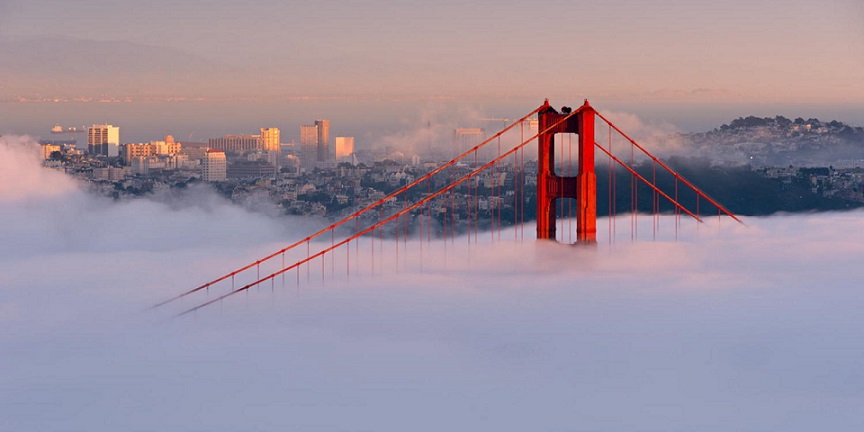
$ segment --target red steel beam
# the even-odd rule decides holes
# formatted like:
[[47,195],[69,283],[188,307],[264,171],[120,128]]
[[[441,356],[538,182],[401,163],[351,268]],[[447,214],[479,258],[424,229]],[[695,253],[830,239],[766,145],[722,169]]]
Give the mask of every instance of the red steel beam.
[[616,157],[610,152],[595,142],[595,146],[599,148],[613,160],[626,169],[632,174],[644,183],[651,187],[656,192],[666,198],[678,208],[698,221],[703,222],[701,218],[691,212],[681,205],[674,199],[669,196],[646,179],[625,163]]
[[[722,212],[743,224],[736,216],[651,154],[601,114],[589,106],[586,100],[586,105],[568,114],[542,131],[496,158],[414,204],[352,235],[347,238],[274,273],[179,314],[184,315],[248,289],[328,253],[362,236],[423,205],[454,188],[504,159],[539,137],[555,129],[575,115],[580,115],[585,107],[598,116],[634,145],[687,186],[714,205]],[[541,110],[550,106],[547,102],[483,142],[384,198],[325,228],[285,248],[214,280],[153,306],[158,307],[208,287],[260,264],[330,231],[399,195],[468,156]],[[702,223],[701,218],[680,205],[677,201],[648,181],[625,163],[597,143],[592,140],[594,145],[598,147],[612,159],[673,204],[682,211]]]
[[637,148],[670,173],[677,179],[689,187],[716,207],[722,212],[736,221],[742,224],[745,224],[732,213],[719,203],[710,197],[680,175],[645,149],[634,140],[615,125],[611,121],[597,111],[596,115],[599,117]]
[[154,305],[150,308],[157,308],[164,305],[211,286],[258,265],[326,233],[346,223],[379,206],[390,199],[396,197],[409,189],[426,180],[448,167],[453,165],[494,140],[541,110],[546,105],[542,105],[508,126],[493,136],[432,171],[410,183],[378,201],[319,231],[282,249],[256,261],[197,287]]
[[544,133],[577,114],[578,110],[569,114],[544,131],[537,134],[487,163],[428,196],[355,234],[312,255],[256,281],[243,286],[183,312],[177,315],[179,317],[195,311],[263,283],[326,254],[358,238],[371,232],[413,210],[424,205],[433,199],[453,189],[462,183],[472,178],[488,168],[496,164],[534,140],[542,133]]

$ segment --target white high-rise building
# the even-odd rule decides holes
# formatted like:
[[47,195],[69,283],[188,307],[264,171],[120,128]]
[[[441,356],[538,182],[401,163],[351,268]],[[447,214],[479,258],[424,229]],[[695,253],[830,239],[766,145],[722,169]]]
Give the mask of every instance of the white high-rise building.
[[278,168],[280,167],[281,151],[281,134],[279,128],[261,128],[260,131],[261,143],[261,147],[259,150],[265,153],[266,155],[267,162]]
[[346,158],[349,158],[354,152],[354,137],[335,137],[334,141],[335,147],[335,157],[338,162],[346,161]]
[[319,166],[331,159],[329,139],[329,120],[316,120],[314,125],[305,125],[301,126],[301,163],[304,168],[309,169]]
[[120,136],[119,135],[119,127],[106,124],[94,125],[88,129],[88,151],[92,156],[101,155],[111,157],[117,157],[119,153]]
[[309,170],[313,169],[316,165],[317,161],[317,127],[314,125],[302,125],[300,128],[300,143],[301,147],[299,156],[301,165],[304,169]]
[[260,128],[261,145],[260,150],[269,151],[279,151],[281,143],[280,142],[280,130],[277,128]]
[[202,179],[205,181],[225,181],[227,178],[227,160],[224,151],[216,149],[209,149],[202,160]]

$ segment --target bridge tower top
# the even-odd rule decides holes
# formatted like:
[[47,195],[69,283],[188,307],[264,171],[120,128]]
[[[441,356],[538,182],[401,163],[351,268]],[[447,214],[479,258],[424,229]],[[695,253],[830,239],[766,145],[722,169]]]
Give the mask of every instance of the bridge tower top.
[[[581,107],[574,111],[569,107],[563,106],[560,113],[550,106],[547,98],[538,114],[540,132],[538,136],[537,210],[537,239],[556,239],[556,200],[568,197],[576,200],[577,242],[584,243],[596,243],[596,178],[594,162],[594,132],[595,112],[587,99]],[[559,176],[555,171],[555,153],[554,136],[559,133],[569,133],[578,134],[578,158],[577,175],[573,177]]]

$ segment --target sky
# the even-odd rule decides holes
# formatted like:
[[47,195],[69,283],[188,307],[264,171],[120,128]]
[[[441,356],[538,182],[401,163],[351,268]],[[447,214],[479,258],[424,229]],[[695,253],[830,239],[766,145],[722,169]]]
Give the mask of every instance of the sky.
[[[222,284],[209,293],[150,310],[150,306],[304,237],[321,223],[297,218],[273,218],[236,207],[206,191],[115,202],[85,192],[67,176],[40,167],[30,138],[0,137],[0,401],[0,430],[169,430],[180,431],[293,430],[338,431],[542,430],[857,431],[862,427],[864,341],[861,324],[864,242],[861,211],[745,219],[746,226],[710,218],[703,226],[685,221],[675,242],[670,218],[661,221],[661,236],[631,243],[620,220],[618,242],[581,249],[530,240],[531,224],[523,242],[506,236],[493,244],[485,234],[469,246],[464,236],[448,242],[403,242],[399,260],[394,242],[377,243],[377,272],[370,272],[371,253],[356,255],[350,276],[328,261],[323,278],[318,263],[290,277],[176,319],[174,315],[229,288]],[[609,224],[601,218],[598,239]]]
[[852,0],[806,1],[704,1],[654,0],[638,2],[618,1],[549,1],[534,5],[510,1],[443,2],[325,1],[319,2],[157,1],[82,1],[71,7],[64,1],[5,1],[2,36],[6,38],[62,37],[100,41],[123,41],[179,50],[214,62],[262,73],[276,93],[343,95],[348,94],[403,96],[417,95],[532,96],[542,93],[595,95],[602,98],[701,99],[718,97],[754,101],[861,102],[864,97],[864,12],[860,3]]
[[[508,118],[531,110],[547,97],[573,106],[588,97],[598,106],[662,118],[687,129],[715,127],[724,121],[752,114],[805,116],[827,115],[856,124],[864,123],[860,115],[864,97],[864,6],[855,0],[651,1],[549,1],[536,4],[509,1],[439,2],[330,1],[308,2],[255,1],[84,1],[76,2],[3,0],[0,9],[0,74],[6,74],[0,93],[7,100],[61,97],[130,97],[134,99],[198,98],[237,102],[252,100],[273,112],[285,111],[286,100],[326,98],[333,106],[383,100],[395,103],[377,109],[386,117],[407,110],[395,101],[412,101],[410,110],[428,100],[456,100],[463,104],[479,104],[492,114]],[[2,124],[5,133],[33,133],[11,124]],[[63,113],[42,107],[42,116]],[[204,117],[204,108],[197,108],[191,116]],[[99,112],[92,106],[83,106],[83,112]]]

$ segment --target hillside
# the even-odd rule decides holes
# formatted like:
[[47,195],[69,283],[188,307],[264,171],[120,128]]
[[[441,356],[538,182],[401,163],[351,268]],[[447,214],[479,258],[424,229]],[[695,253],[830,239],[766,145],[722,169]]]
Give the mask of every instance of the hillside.
[[751,116],[736,119],[709,132],[682,135],[683,139],[696,155],[720,163],[735,165],[744,164],[761,167],[784,166],[808,167],[831,166],[851,167],[864,165],[864,128],[851,126],[835,120],[826,122],[813,118],[808,119],[798,118],[793,120],[782,116],[763,118]]

